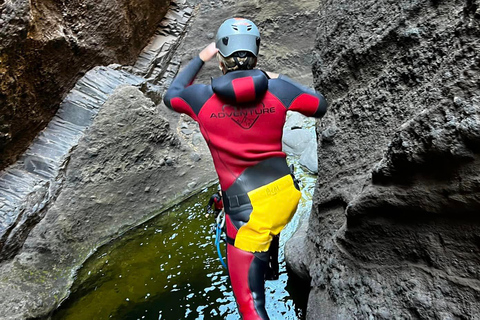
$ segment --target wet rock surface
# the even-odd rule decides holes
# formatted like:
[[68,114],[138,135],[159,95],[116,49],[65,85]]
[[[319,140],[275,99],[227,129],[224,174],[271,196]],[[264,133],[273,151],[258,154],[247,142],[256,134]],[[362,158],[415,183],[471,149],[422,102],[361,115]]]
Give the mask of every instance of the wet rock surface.
[[70,153],[77,144],[84,132],[91,124],[99,109],[105,102],[108,96],[120,85],[134,84],[140,85],[145,79],[124,72],[105,67],[98,67],[91,71],[79,81],[62,103],[57,114],[43,131],[36,138],[32,144],[16,163],[0,173],[0,261],[14,256],[21,247],[30,230],[42,219],[49,204],[55,200],[63,184],[65,177],[65,170],[69,160]]
[[157,25],[167,11],[170,1],[139,0],[83,1],[19,0],[21,1],[0,1],[0,170],[16,161],[40,130],[46,126],[55,114],[60,103],[79,78],[94,66],[115,63],[128,64],[133,63],[140,52],[153,34]]
[[476,319],[480,313],[478,302],[480,291],[478,234],[480,230],[479,165],[480,83],[479,62],[480,18],[478,1],[459,2],[441,1],[377,1],[373,2],[321,1],[314,71],[316,88],[325,94],[330,103],[330,109],[319,127],[319,178],[308,230],[302,239],[296,239],[295,243],[306,243],[309,255],[291,253],[300,259],[294,267],[304,274],[303,266],[307,267],[312,286],[306,319],[450,319],[457,318]]

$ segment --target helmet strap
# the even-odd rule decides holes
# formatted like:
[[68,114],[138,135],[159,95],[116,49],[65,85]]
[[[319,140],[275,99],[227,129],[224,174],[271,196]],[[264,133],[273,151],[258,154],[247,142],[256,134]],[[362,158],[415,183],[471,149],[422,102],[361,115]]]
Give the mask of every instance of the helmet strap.
[[242,67],[246,61],[246,60],[247,59],[243,58],[239,61],[238,57],[235,56],[233,57],[237,66]]

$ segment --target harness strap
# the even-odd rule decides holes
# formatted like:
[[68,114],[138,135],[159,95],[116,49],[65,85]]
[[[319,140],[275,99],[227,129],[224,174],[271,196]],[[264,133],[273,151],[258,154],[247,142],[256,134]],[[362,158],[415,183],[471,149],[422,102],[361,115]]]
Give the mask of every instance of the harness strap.
[[250,202],[248,195],[245,193],[236,195],[230,196],[228,196],[228,203],[230,208],[234,208],[239,207],[245,204],[249,204]]

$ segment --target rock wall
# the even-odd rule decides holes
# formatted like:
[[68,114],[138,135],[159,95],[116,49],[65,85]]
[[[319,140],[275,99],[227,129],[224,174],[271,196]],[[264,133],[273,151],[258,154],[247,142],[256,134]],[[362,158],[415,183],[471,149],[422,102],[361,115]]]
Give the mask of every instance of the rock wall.
[[[457,1],[329,1],[321,1],[314,70],[316,88],[325,94],[331,106],[319,128],[319,176],[309,228],[288,245],[289,265],[312,282],[306,319],[478,319],[480,291],[480,109],[480,5],[479,0]],[[300,255],[294,251],[303,245],[307,248]]]
[[93,68],[82,77],[61,103],[58,112],[15,164],[0,172],[0,319],[19,319],[46,318],[68,294],[77,270],[98,247],[145,221],[202,188],[212,184],[216,177],[210,157],[203,157],[208,151],[205,141],[194,143],[184,141],[177,126],[180,117],[172,112],[162,115],[155,102],[178,70],[179,64],[169,61],[185,34],[193,9],[181,1],[171,2],[168,12],[133,66],[110,65]]
[[70,90],[81,75],[96,65],[105,65],[111,63],[129,64],[134,62],[139,53],[153,34],[157,25],[167,11],[170,1],[136,0],[68,1],[38,0],[2,1],[0,3],[0,170],[14,162],[41,129],[51,120],[64,96]]

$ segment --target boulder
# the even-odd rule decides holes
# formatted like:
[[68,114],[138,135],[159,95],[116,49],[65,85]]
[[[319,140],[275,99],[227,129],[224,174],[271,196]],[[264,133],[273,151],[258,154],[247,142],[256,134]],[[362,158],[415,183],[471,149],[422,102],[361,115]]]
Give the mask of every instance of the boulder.
[[314,143],[315,136],[314,138],[309,131],[304,129],[295,129],[293,130],[284,130],[283,137],[283,151],[288,154],[295,155],[301,155],[310,144]]
[[431,319],[476,318],[480,311],[478,303],[480,273],[478,237],[480,230],[480,154],[479,129],[480,125],[479,40],[480,21],[479,2],[397,1],[381,0],[374,3],[324,0],[321,4],[314,68],[316,89],[325,94],[329,102],[329,110],[319,125],[319,174],[308,231],[303,239],[310,256],[297,264],[306,266],[312,282],[306,319]]
[[[44,316],[56,308],[60,300],[67,296],[74,277],[74,273],[96,248],[151,217],[199,189],[209,185],[216,179],[210,159],[191,159],[192,150],[183,144],[182,140],[171,128],[167,119],[161,116],[155,104],[136,87],[127,85],[119,87],[113,92],[68,158],[68,165],[59,172],[62,177],[61,189],[42,211],[42,216],[30,230],[20,251],[10,260],[0,265],[0,310],[7,319],[21,319]],[[180,181],[184,182],[171,184],[165,189],[165,181]]]
[[318,163],[317,144],[316,139],[311,139],[314,141],[311,141],[303,151],[300,157],[299,162],[302,166],[306,167],[310,172],[315,174],[318,173]]
[[167,11],[170,1],[141,0],[85,1],[19,0],[21,1],[0,1],[0,170],[14,162],[28,146],[36,135],[46,126],[55,114],[61,101],[82,75],[96,65],[106,65],[112,63],[131,64],[155,32],[156,27]]

